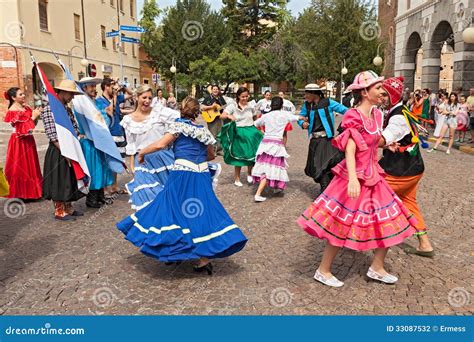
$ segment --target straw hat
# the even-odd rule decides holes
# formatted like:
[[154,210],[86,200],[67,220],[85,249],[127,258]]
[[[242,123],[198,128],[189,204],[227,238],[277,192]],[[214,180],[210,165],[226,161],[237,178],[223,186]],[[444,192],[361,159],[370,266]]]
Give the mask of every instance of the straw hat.
[[96,85],[101,83],[103,79],[91,77],[84,77],[78,81],[77,82],[81,87],[87,85]]
[[64,91],[72,93],[76,95],[81,95],[82,93],[77,90],[77,88],[76,84],[73,80],[65,79],[66,80],[61,80],[60,84],[53,89],[57,90]]
[[384,80],[384,77],[380,77],[374,72],[370,70],[366,71],[363,71],[357,74],[354,79],[353,83],[345,89],[351,91],[356,90],[360,90],[368,88],[371,86]]
[[312,83],[305,85],[305,91],[309,92],[324,91],[316,84]]

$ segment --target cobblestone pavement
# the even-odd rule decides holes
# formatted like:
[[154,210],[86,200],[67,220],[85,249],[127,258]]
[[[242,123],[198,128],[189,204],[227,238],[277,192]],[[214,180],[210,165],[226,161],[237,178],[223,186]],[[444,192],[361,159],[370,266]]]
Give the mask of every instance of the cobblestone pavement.
[[[110,314],[220,314],[268,315],[299,314],[473,314],[474,273],[472,265],[474,258],[473,235],[473,175],[474,157],[454,150],[450,156],[443,153],[425,154],[427,170],[420,187],[419,198],[437,254],[433,260],[405,254],[400,247],[391,248],[387,258],[387,269],[401,278],[396,285],[390,286],[369,281],[365,275],[373,254],[343,250],[334,263],[334,274],[347,284],[341,289],[328,288],[312,279],[325,244],[303,232],[294,222],[312,201],[319,187],[303,173],[308,142],[304,133],[297,129],[290,133],[289,143],[290,183],[283,196],[275,196],[260,205],[253,202],[254,187],[248,186],[239,189],[232,186],[232,168],[224,166],[217,192],[219,198],[250,240],[243,251],[229,258],[215,261],[215,272],[212,277],[193,273],[191,262],[177,267],[161,264],[143,255],[123,237],[115,227],[115,222],[131,213],[125,195],[118,197],[113,205],[97,210],[86,209],[83,199],[75,206],[86,213],[83,218],[72,223],[57,222],[53,219],[51,202],[42,201],[15,207],[2,198],[0,205],[0,314],[8,315],[27,314],[93,315]],[[36,135],[42,164],[46,143],[43,135]],[[4,156],[8,136],[4,134],[0,136],[0,156]],[[122,183],[131,177],[126,175],[120,178]],[[407,243],[416,244],[413,237]]]

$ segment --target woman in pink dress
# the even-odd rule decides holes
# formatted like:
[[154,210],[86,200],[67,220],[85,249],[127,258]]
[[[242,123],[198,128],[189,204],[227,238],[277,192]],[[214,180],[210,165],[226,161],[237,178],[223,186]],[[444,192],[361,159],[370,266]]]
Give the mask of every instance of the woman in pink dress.
[[327,244],[320,264],[313,279],[333,287],[339,287],[343,285],[331,272],[331,266],[340,248],[344,247],[359,251],[374,249],[374,259],[367,273],[367,277],[389,284],[395,283],[399,278],[388,273],[384,268],[384,261],[389,247],[398,244],[415,233],[413,225],[416,221],[404,206],[401,201],[384,179],[384,172],[377,162],[377,148],[382,145],[381,136],[383,124],[383,115],[377,107],[381,99],[383,77],[378,77],[373,71],[365,71],[356,75],[353,84],[347,88],[352,90],[355,98],[355,107],[346,112],[342,121],[343,132],[333,140],[333,145],[345,152],[346,159],[333,168],[334,178],[326,189],[311,205],[298,220],[298,224],[308,233],[318,238],[327,240]]

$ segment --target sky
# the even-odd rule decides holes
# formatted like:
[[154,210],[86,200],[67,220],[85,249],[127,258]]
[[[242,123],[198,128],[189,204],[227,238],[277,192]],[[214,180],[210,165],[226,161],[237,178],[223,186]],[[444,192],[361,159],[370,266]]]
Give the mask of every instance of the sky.
[[[293,15],[293,16],[297,16],[297,14],[303,11],[303,9],[309,6],[312,0],[291,0],[287,6]],[[176,0],[157,0],[157,5],[158,3],[159,8],[165,8],[174,5],[176,2]],[[222,2],[218,0],[207,0],[211,5],[212,10],[219,10],[222,6]],[[137,0],[137,7],[140,18],[140,13],[143,6],[144,0]]]

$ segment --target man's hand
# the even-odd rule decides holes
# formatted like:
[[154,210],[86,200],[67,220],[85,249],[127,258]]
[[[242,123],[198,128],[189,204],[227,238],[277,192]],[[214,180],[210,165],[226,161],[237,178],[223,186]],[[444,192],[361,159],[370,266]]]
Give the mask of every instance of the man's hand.
[[113,107],[112,102],[110,105],[105,108],[106,114],[110,116],[111,118],[113,115]]

